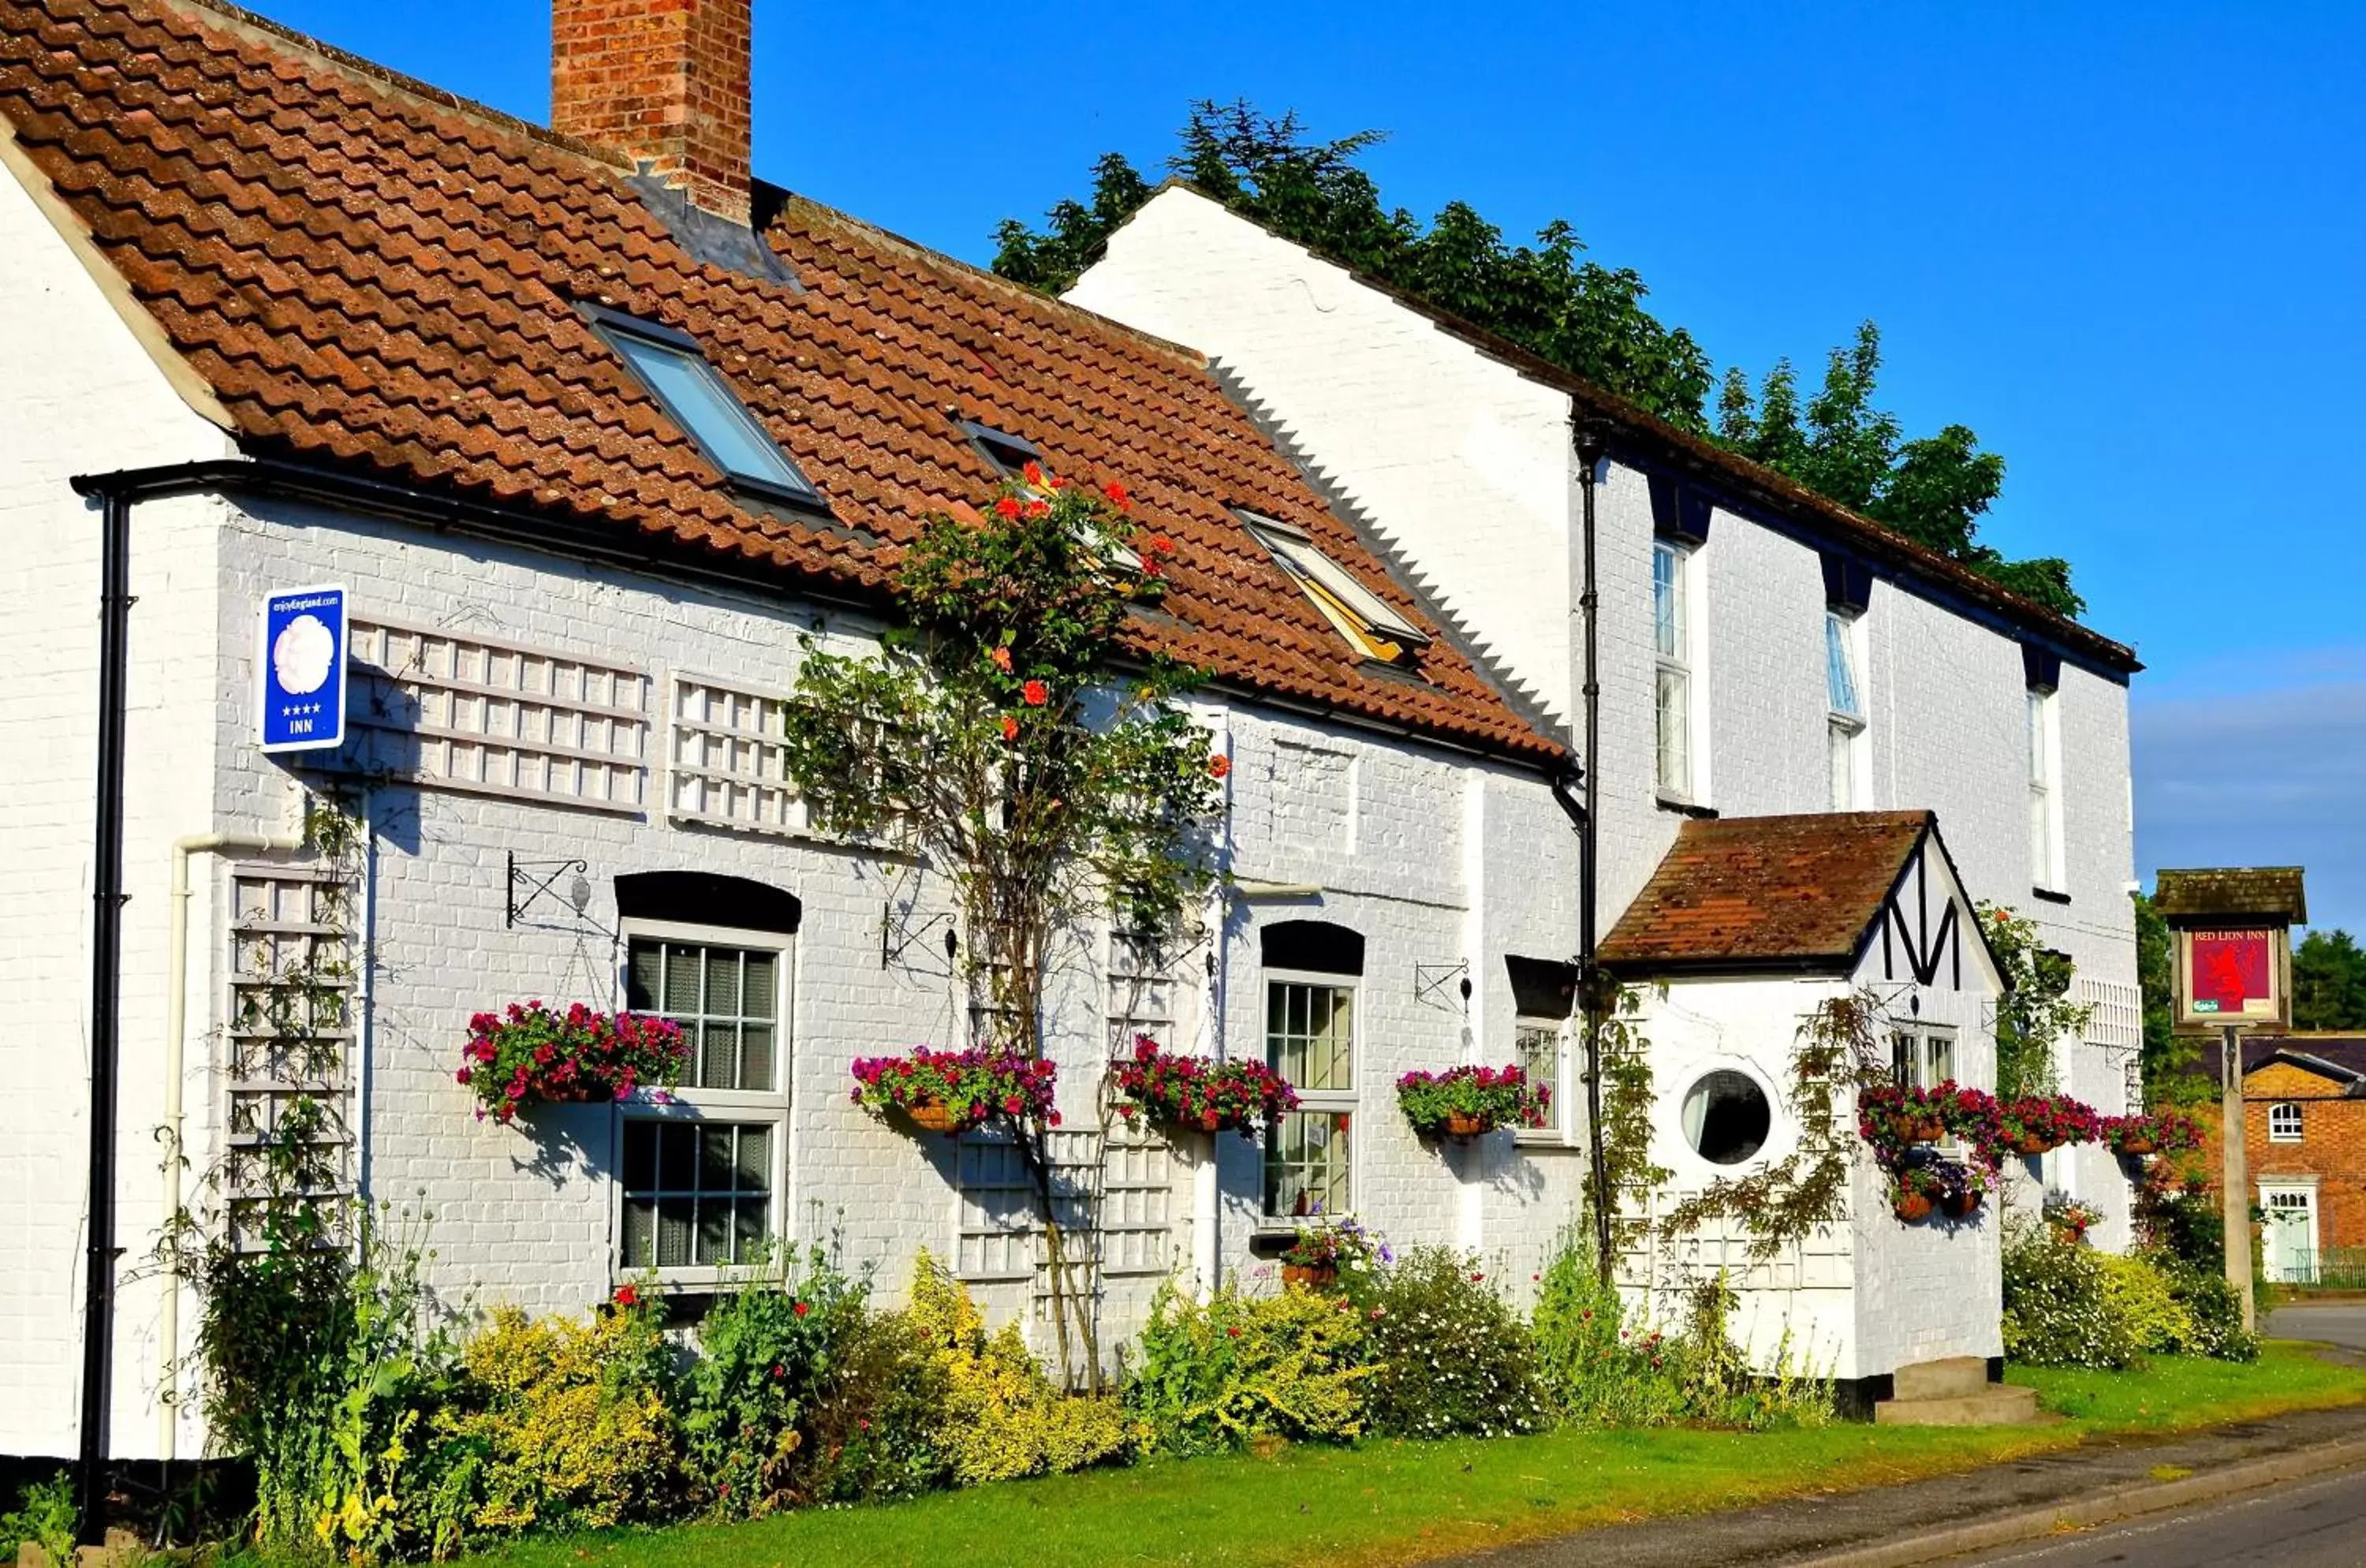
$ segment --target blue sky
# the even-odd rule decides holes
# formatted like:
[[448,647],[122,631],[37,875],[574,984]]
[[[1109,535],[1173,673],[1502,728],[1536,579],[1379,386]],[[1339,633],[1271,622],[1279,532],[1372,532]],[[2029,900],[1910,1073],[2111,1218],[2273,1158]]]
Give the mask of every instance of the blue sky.
[[[1389,130],[1369,162],[1389,200],[1425,214],[1459,197],[1515,234],[1566,215],[1603,262],[1639,270],[1663,319],[1689,326],[1718,361],[1759,369],[1782,354],[1810,367],[1869,315],[1885,332],[1884,396],[1913,434],[1960,419],[2011,464],[1988,536],[2005,551],[2069,556],[2096,626],[2137,647],[2150,667],[2135,685],[2140,873],[2160,864],[2304,863],[2319,922],[2365,926],[2366,635],[2351,607],[2366,576],[2354,465],[2366,398],[2366,7],[1734,6],[1265,4],[1248,28],[1237,6],[1043,4],[1011,10],[758,0],[757,166],[765,176],[970,260],[987,260],[995,222],[1082,191],[1090,161],[1110,148],[1154,164],[1194,96],[1297,108],[1319,134]],[[534,120],[547,114],[547,9],[535,5],[258,0],[274,19]]]

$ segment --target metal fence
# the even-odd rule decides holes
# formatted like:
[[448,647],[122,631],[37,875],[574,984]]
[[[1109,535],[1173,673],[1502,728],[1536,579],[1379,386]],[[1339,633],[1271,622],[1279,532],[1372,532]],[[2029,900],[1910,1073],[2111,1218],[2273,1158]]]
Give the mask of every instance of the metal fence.
[[2269,1269],[2276,1282],[2298,1287],[2366,1292],[2366,1247],[2337,1247],[2314,1250],[2294,1249],[2271,1259]]

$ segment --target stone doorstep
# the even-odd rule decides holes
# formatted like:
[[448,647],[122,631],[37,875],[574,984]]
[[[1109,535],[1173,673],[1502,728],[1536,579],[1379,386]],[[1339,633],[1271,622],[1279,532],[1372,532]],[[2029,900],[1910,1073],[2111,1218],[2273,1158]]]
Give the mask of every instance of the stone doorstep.
[[1990,1387],[1987,1360],[1973,1357],[1955,1357],[1898,1367],[1893,1375],[1893,1398],[1898,1401],[1910,1402],[1977,1395]]
[[1876,1425],[1939,1427],[2029,1425],[2051,1424],[2055,1418],[2041,1416],[2034,1389],[1997,1383],[1972,1393],[1886,1400],[1876,1404],[1873,1415]]

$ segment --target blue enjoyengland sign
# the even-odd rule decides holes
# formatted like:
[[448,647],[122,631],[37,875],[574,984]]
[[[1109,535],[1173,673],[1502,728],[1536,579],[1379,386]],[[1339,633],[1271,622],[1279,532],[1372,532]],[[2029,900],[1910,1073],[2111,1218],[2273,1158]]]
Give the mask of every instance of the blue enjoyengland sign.
[[338,747],[344,739],[347,627],[345,589],[341,585],[321,585],[275,592],[265,602],[259,657],[259,738],[262,750],[268,753]]

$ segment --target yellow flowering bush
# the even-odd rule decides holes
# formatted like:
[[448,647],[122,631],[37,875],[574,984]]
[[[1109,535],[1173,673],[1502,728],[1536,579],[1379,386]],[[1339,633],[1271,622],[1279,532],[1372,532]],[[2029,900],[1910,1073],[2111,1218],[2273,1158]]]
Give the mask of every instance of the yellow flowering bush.
[[936,1445],[949,1461],[955,1483],[963,1485],[1073,1471],[1126,1458],[1135,1445],[1133,1432],[1115,1400],[1066,1395],[1055,1387],[1027,1349],[1014,1324],[989,1336],[978,1309],[962,1284],[923,1251],[917,1260],[910,1304],[902,1316],[934,1364],[944,1395]]
[[1144,1423],[1154,1446],[1177,1455],[1225,1451],[1263,1438],[1346,1442],[1366,1430],[1368,1382],[1380,1370],[1370,1361],[1367,1315],[1344,1296],[1293,1288],[1274,1296],[1245,1295],[1230,1279],[1206,1303],[1196,1302],[1169,1285],[1162,1288],[1139,1344],[1139,1363],[1127,1391],[1128,1407]]
[[449,1436],[480,1453],[479,1495],[471,1521],[481,1529],[507,1532],[537,1527],[597,1528],[659,1516],[678,1489],[678,1438],[667,1398],[670,1356],[650,1307],[611,1303],[597,1308],[588,1321],[563,1316],[531,1319],[514,1307],[500,1309],[461,1350],[471,1398],[437,1415]]
[[2193,1351],[2197,1337],[2192,1315],[2174,1293],[2170,1280],[2146,1258],[2098,1252],[2094,1256],[2101,1269],[2102,1300],[2106,1309],[2123,1321],[2139,1351],[2149,1354],[2180,1354]]

